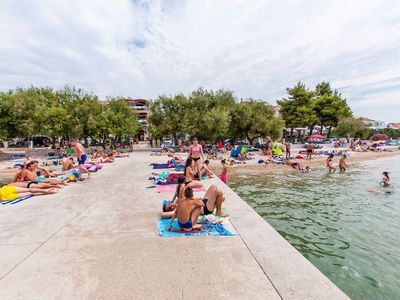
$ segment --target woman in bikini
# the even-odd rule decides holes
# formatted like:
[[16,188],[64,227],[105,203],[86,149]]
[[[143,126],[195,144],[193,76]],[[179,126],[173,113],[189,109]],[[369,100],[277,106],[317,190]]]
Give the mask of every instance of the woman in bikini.
[[194,178],[194,173],[195,175],[194,168],[194,163],[193,159],[189,157],[186,161],[185,169],[184,171],[185,183],[185,187],[188,188],[188,187],[193,188],[199,188],[203,187],[203,183],[200,181],[195,181]]
[[333,165],[333,161],[334,155],[333,153],[329,155],[326,162],[326,166],[329,170],[329,173],[333,173],[337,170],[336,169]]
[[201,145],[198,142],[197,138],[195,138],[194,137],[193,142],[189,149],[189,158],[193,159],[199,178],[200,181],[201,179],[201,174],[202,164],[202,160],[204,160],[203,149]]

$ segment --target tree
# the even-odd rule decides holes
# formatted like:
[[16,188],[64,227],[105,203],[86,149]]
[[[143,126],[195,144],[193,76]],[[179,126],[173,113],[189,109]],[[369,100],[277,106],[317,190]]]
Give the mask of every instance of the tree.
[[300,126],[313,128],[318,120],[317,116],[313,108],[312,99],[314,96],[314,92],[306,88],[304,84],[299,82],[292,88],[286,88],[289,95],[289,98],[276,101],[280,106],[280,113],[284,121],[287,128],[291,128],[291,135],[293,135],[293,128]]
[[363,134],[367,131],[368,131],[368,127],[367,126],[362,120],[351,117],[346,117],[341,119],[340,119],[337,126],[334,130],[334,135],[338,137],[343,137],[347,138],[347,141],[350,137],[357,138],[363,138]]
[[231,108],[231,134],[236,138],[247,138],[251,145],[256,138],[265,138],[269,136],[274,138],[278,138],[282,135],[283,127],[283,122],[281,119],[274,116],[275,112],[273,107],[263,102],[257,102],[250,99],[249,101],[237,103]]
[[159,96],[152,104],[150,108],[151,113],[149,118],[151,130],[156,133],[160,136],[172,135],[174,138],[175,144],[177,140],[177,135],[184,132],[184,126],[183,119],[186,113],[186,109],[188,106],[188,100],[184,95],[180,94],[173,97]]
[[314,111],[321,129],[321,134],[324,126],[329,126],[328,138],[331,134],[331,129],[338,124],[340,118],[351,117],[352,113],[350,108],[347,104],[346,99],[342,98],[340,93],[332,90],[328,82],[322,82],[317,85],[315,91],[316,98],[312,99],[312,107]]

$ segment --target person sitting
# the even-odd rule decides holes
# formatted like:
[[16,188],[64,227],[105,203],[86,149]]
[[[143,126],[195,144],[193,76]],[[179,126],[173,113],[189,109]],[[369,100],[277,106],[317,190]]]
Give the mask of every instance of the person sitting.
[[177,218],[179,227],[188,233],[194,229],[200,229],[201,225],[197,223],[197,219],[200,215],[204,206],[203,201],[199,198],[194,198],[193,193],[193,188],[187,187],[184,193],[184,198],[179,201],[173,215],[167,228],[167,230],[171,230],[171,226],[176,217]]
[[170,201],[164,200],[162,208],[163,211],[161,215],[162,218],[171,218],[173,215],[177,204],[180,200],[184,198],[185,182],[185,177],[181,175],[178,179],[178,184],[174,195],[172,200]]
[[194,164],[193,159],[189,157],[186,161],[185,169],[184,172],[185,180],[185,184],[186,188],[199,188],[203,187],[203,183],[200,181],[195,181],[194,178],[195,173],[194,170]]
[[216,208],[216,212],[215,215],[218,216],[222,217],[226,217],[229,215],[222,212],[222,204],[225,200],[225,198],[222,191],[215,185],[211,185],[209,189],[207,191],[202,200],[204,204],[203,211],[203,215],[207,215],[212,214]]
[[204,176],[208,177],[209,178],[213,178],[214,176],[214,174],[210,171],[208,167],[210,162],[208,161],[210,160],[205,160],[203,165],[202,166],[202,170],[201,175]]
[[5,201],[9,201],[16,200],[16,199],[28,196],[42,195],[49,194],[53,194],[58,192],[58,188],[50,188],[46,189],[30,188],[22,187],[10,185],[5,185],[0,188],[0,200]]

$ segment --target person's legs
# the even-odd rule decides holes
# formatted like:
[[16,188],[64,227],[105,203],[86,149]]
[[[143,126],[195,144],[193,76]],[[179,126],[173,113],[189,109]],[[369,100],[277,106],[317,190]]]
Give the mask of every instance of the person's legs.
[[201,176],[202,162],[201,158],[197,160],[196,163],[197,172],[199,177],[199,181],[201,181]]
[[197,219],[200,215],[202,210],[201,211],[201,207],[197,207],[193,209],[191,214],[192,228],[195,229],[201,228],[201,225],[199,224],[197,224]]
[[218,194],[219,191],[216,185],[212,185],[207,191],[203,198],[208,200],[206,202],[206,207],[208,211],[213,212],[215,207],[215,204]]
[[219,193],[215,203],[216,209],[216,216],[224,217],[228,217],[229,215],[222,212],[222,204],[225,200],[225,198],[222,192],[223,191],[218,191],[221,193]]
[[189,187],[193,189],[196,188],[202,188],[204,185],[202,181],[193,181],[191,182],[185,186],[188,187]]

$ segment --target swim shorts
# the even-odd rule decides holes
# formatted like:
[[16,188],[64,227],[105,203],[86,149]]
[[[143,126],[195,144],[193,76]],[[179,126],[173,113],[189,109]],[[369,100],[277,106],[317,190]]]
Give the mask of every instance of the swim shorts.
[[87,155],[85,154],[83,154],[80,158],[79,160],[78,158],[78,165],[83,165],[87,159]]
[[18,194],[15,187],[13,186],[3,186],[0,190],[0,197],[2,201],[7,201],[14,200],[18,198]]
[[183,223],[179,222],[179,221],[178,219],[178,224],[180,228],[184,229],[188,229],[192,228],[192,222],[190,219],[187,223]]

